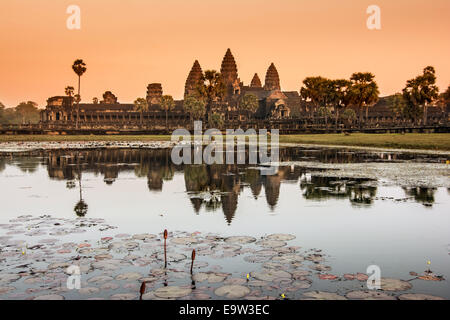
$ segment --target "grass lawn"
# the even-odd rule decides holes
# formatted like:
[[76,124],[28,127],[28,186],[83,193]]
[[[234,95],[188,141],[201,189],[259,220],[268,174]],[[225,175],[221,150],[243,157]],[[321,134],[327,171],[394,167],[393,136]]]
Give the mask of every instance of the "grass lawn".
[[416,149],[441,150],[450,151],[450,133],[436,133],[430,134],[412,133],[401,135],[403,134],[372,134],[354,133],[346,137],[344,134],[324,134],[302,135],[288,135],[280,136],[280,142],[328,145],[357,146],[402,149]]
[[[329,145],[356,146],[407,149],[418,149],[441,150],[450,151],[450,133],[420,134],[421,133],[397,134],[369,134],[355,133],[348,136],[341,134],[313,134],[291,135],[284,135],[280,136],[280,143],[287,143],[310,144]],[[170,135],[0,135],[0,142],[45,141],[143,141],[166,141],[170,140]]]

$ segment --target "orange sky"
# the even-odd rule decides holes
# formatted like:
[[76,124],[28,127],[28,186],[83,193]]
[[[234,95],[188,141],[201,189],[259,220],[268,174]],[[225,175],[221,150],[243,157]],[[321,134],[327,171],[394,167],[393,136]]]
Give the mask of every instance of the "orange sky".
[[[320,75],[333,78],[348,77],[354,71],[370,71],[375,74],[382,96],[400,91],[407,80],[420,73],[425,65],[433,65],[437,69],[438,83],[441,90],[450,84],[450,0],[444,0],[235,0],[39,0],[0,0],[0,33],[1,53],[0,101],[10,108],[25,100],[34,100],[42,107],[48,97],[63,94],[65,85],[77,85],[77,79],[70,66],[76,58],[82,58],[87,64],[88,70],[82,78],[82,101],[91,102],[93,97],[101,97],[104,91],[111,90],[121,102],[132,102],[137,97],[145,97],[147,83],[162,82],[164,93],[182,98],[185,80],[194,60],[198,59],[203,69],[218,69],[226,49],[230,47],[236,60],[241,81],[248,85],[254,73],[258,72],[262,81],[269,63],[274,62],[278,70],[283,90],[298,90],[305,76]],[[372,32],[366,28],[366,7],[374,3],[381,7],[382,30]],[[81,7],[81,30],[68,30],[66,8],[73,3]]]

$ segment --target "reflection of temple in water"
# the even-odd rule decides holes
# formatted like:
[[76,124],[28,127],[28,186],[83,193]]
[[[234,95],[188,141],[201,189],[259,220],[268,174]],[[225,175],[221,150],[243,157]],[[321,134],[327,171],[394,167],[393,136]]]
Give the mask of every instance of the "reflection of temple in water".
[[[267,205],[271,210],[275,209],[279,200],[281,183],[298,183],[303,196],[306,200],[347,199],[354,205],[371,205],[376,195],[377,189],[375,181],[367,179],[324,177],[317,172],[322,170],[295,165],[278,167],[274,175],[262,175],[260,168],[254,165],[173,165],[170,156],[171,151],[167,149],[129,149],[63,150],[44,151],[38,156],[0,157],[0,172],[8,165],[14,165],[24,172],[35,172],[41,164],[46,166],[50,179],[67,180],[67,188],[80,188],[80,201],[76,205],[74,210],[79,216],[87,213],[87,205],[82,198],[82,174],[90,173],[102,177],[106,184],[113,185],[120,173],[129,173],[146,180],[150,192],[162,192],[165,181],[172,180],[176,172],[183,173],[186,191],[195,212],[199,213],[202,209],[208,212],[222,210],[226,221],[230,224],[235,216],[242,191],[246,188],[250,190],[254,199],[258,199],[263,191]],[[411,155],[395,154],[388,156],[384,153],[345,152],[345,150],[325,149],[280,148],[280,158],[281,162],[298,161],[310,161],[330,163],[362,162],[369,161],[396,161]],[[409,188],[404,191],[417,202],[428,205],[433,203],[436,189],[426,188]]]

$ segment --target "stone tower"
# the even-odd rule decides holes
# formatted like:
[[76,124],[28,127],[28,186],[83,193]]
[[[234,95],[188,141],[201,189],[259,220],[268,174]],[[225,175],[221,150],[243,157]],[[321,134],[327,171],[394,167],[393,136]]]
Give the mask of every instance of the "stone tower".
[[149,105],[153,105],[160,104],[162,95],[163,94],[162,85],[159,83],[152,83],[148,85],[147,90],[147,95],[146,99]]
[[189,74],[186,80],[185,87],[185,91],[184,96],[190,95],[195,93],[198,85],[202,77],[203,73],[203,72],[199,63],[196,59]]
[[276,68],[274,64],[272,62],[268,69],[266,74],[265,81],[264,89],[272,91],[272,90],[276,90],[280,91],[281,90],[279,76]]
[[260,79],[257,73],[255,73],[252,80],[251,81],[250,87],[257,88],[262,88],[261,80]]
[[225,84],[228,86],[233,85],[238,79],[238,73],[237,68],[234,57],[233,56],[230,49],[227,49],[227,50],[222,62],[220,71],[224,80]]

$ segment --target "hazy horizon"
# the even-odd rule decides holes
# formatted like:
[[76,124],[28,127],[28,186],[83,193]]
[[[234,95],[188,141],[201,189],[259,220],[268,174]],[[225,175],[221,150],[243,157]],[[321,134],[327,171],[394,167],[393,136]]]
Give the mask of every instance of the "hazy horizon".
[[[3,0],[0,4],[0,18],[2,51],[1,55],[0,102],[12,108],[22,101],[33,100],[43,107],[48,97],[64,94],[64,88],[69,85],[77,88],[77,78],[71,67],[74,60],[80,58],[86,62],[87,70],[81,81],[82,102],[92,102],[93,97],[101,98],[104,91],[111,90],[121,103],[131,102],[138,97],[145,97],[147,84],[156,82],[161,83],[165,94],[182,99],[185,81],[194,61],[198,59],[203,70],[210,69],[220,70],[220,65],[227,48],[231,49],[236,61],[240,78],[247,86],[256,71],[263,83],[267,68],[273,61],[280,76],[282,91],[299,91],[304,77],[320,75],[331,78],[349,78],[352,72],[367,71],[374,73],[382,96],[400,92],[407,80],[421,73],[424,66],[431,65],[436,68],[437,83],[442,93],[450,83],[450,18],[450,0],[437,0],[432,3],[422,0],[373,1],[327,0],[308,1],[300,0],[267,1],[245,0],[210,1],[200,0],[185,1],[177,0],[156,1],[140,0],[121,1],[117,0],[97,0],[57,1],[47,0],[23,1]],[[67,6],[77,4],[81,9],[81,30],[69,30],[66,26]],[[381,30],[368,30],[366,8],[373,3],[381,8]]]

